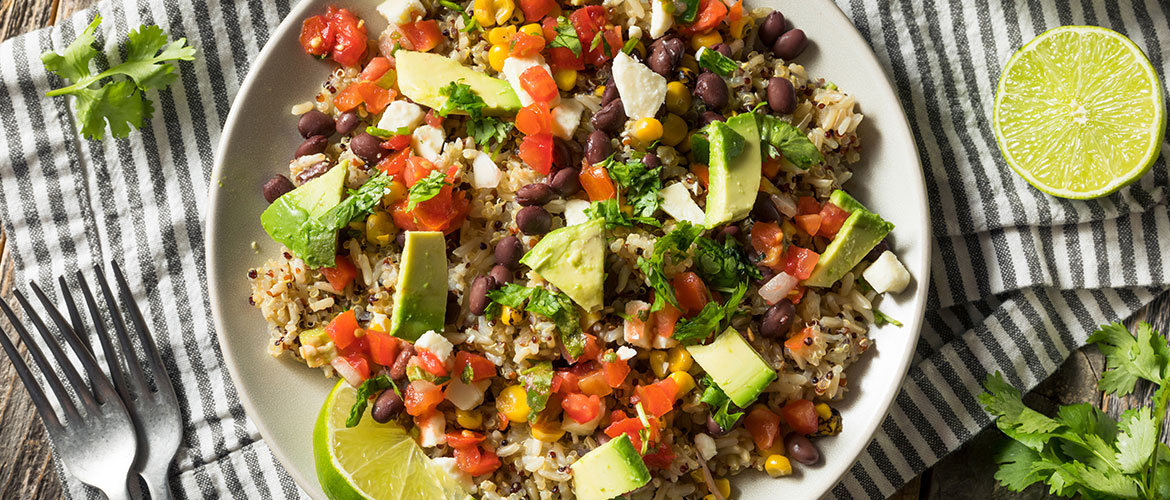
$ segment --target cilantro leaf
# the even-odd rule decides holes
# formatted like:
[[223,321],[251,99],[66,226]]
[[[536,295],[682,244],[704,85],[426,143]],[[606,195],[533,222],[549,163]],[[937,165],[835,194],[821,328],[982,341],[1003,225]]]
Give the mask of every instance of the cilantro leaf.
[[[371,211],[381,199],[387,187],[394,178],[379,172],[356,191],[331,209],[318,217],[304,220],[298,230],[284,234],[268,233],[275,239],[296,252],[309,267],[333,267],[335,262],[338,231],[346,227],[350,222]],[[277,203],[282,203],[278,198]]]
[[386,390],[392,390],[401,396],[399,390],[387,374],[382,374],[365,380],[360,386],[357,391],[356,401],[351,408],[345,424],[347,428],[357,426],[362,418],[365,412],[369,402],[369,398]]
[[[696,19],[700,5],[700,0],[680,0],[674,4],[676,16],[681,23],[688,24],[694,22]],[[679,4],[681,1],[681,9],[678,4]]]
[[1138,379],[1144,379],[1162,385],[1170,368],[1170,347],[1160,335],[1155,335],[1149,323],[1142,323],[1138,325],[1136,338],[1120,322],[1103,326],[1088,338],[1089,342],[1096,343],[1101,351],[1106,357],[1106,369],[1099,383],[1099,388],[1104,392],[1123,396],[1132,392]]
[[453,112],[460,111],[465,113],[469,116],[466,126],[469,135],[475,140],[476,144],[486,144],[491,140],[498,142],[503,142],[513,125],[498,118],[483,115],[483,109],[487,106],[485,101],[479,96],[474,93],[469,85],[460,80],[450,82],[439,90],[440,95],[448,98],[436,111],[440,116],[446,117]]
[[705,47],[701,47],[696,54],[696,57],[698,65],[725,77],[730,75],[740,66],[735,61],[719,52]]
[[711,414],[712,419],[724,430],[730,430],[744,413],[743,411],[734,406],[730,399],[726,394],[713,380],[709,375],[705,375],[699,384],[705,388],[699,400],[708,405],[713,411]]
[[538,287],[527,287],[509,282],[499,289],[487,292],[488,297],[493,303],[521,310],[526,310],[545,317],[553,321],[567,352],[575,358],[584,352],[585,338],[580,328],[578,311],[571,298],[560,292],[555,293]]
[[734,315],[739,311],[739,307],[747,291],[747,281],[739,283],[731,296],[725,304],[721,306],[713,301],[709,301],[694,318],[680,318],[672,337],[681,342],[701,341],[707,338],[713,333],[725,329],[729,324]]
[[633,227],[635,222],[656,227],[660,227],[662,222],[651,217],[643,217],[627,216],[622,210],[617,200],[613,198],[594,202],[585,210],[585,214],[588,219],[601,219],[605,220],[607,229],[611,230],[617,227]]
[[420,203],[430,200],[439,194],[444,186],[450,185],[446,180],[445,174],[439,170],[433,170],[424,178],[418,180],[415,184],[411,186],[408,192],[408,202],[406,210],[411,212]]
[[1023,403],[1021,393],[1005,381],[1000,373],[996,371],[995,375],[989,375],[983,385],[990,392],[979,395],[979,399],[989,413],[997,417],[996,424],[1007,435],[1039,451],[1060,427],[1060,423],[1028,407]]
[[[176,80],[175,67],[170,61],[189,61],[194,59],[195,49],[187,46],[185,37],[169,43],[166,35],[159,26],[144,25],[130,32],[124,45],[127,54],[125,60],[100,73],[93,74],[90,64],[100,51],[94,46],[96,41],[95,32],[102,19],[98,15],[87,27],[61,54],[49,50],[40,57],[47,70],[72,83],[68,86],[50,91],[47,96],[73,95],[77,100],[75,107],[83,136],[94,139],[103,139],[107,122],[113,137],[125,137],[153,114],[153,107],[141,92],[163,88]],[[124,76],[130,80],[110,80],[98,87],[99,82],[115,76]]]
[[817,148],[807,136],[796,127],[771,115],[756,114],[764,154],[773,157],[782,155],[786,159],[798,167],[805,169],[812,165],[823,161],[823,157]]
[[750,260],[738,241],[734,238],[726,238],[722,245],[712,239],[704,237],[700,237],[695,240],[695,251],[694,260],[697,272],[707,285],[721,291],[731,291],[745,278],[754,279],[759,279],[761,275],[760,271]]
[[1144,408],[1131,409],[1124,412],[1118,425],[1121,432],[1117,435],[1117,453],[1116,458],[1122,472],[1130,474],[1139,472],[1149,465],[1150,459],[1154,452],[1157,441],[1157,424],[1152,415],[1149,408]]
[[616,185],[623,191],[626,202],[632,206],[634,215],[641,217],[652,217],[660,205],[660,199],[658,193],[661,189],[661,167],[650,169],[642,162],[637,160],[628,162],[616,161],[612,156],[603,163]]
[[561,16],[557,18],[557,24],[554,29],[555,35],[553,40],[549,44],[550,48],[561,47],[569,49],[575,56],[580,57],[582,53],[581,43],[575,29],[566,17]]
[[694,225],[685,221],[679,221],[678,225],[669,233],[658,239],[655,243],[652,255],[648,258],[639,256],[638,265],[646,277],[647,282],[655,291],[655,299],[650,309],[650,313],[661,310],[668,301],[676,307],[680,307],[674,294],[673,287],[664,271],[665,259],[671,255],[684,253],[690,248],[694,241],[705,229],[702,225]]
[[530,410],[528,417],[528,421],[534,421],[541,411],[545,409],[550,394],[553,369],[550,361],[542,361],[522,371],[519,378],[526,391],[526,400]]

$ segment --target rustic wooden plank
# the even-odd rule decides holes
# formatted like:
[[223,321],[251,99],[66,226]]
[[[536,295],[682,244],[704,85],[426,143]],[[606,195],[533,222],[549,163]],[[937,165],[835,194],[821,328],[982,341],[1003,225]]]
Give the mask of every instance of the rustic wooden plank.
[[54,20],[53,13],[59,0],[1,0],[0,5],[0,41],[31,30],[51,24]]

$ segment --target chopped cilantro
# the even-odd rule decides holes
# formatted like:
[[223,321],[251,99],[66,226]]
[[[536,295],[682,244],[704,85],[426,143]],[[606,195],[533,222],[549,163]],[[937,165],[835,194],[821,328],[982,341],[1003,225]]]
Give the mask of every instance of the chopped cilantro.
[[558,47],[568,48],[575,56],[580,57],[582,53],[581,43],[575,29],[566,17],[562,16],[557,18],[557,24],[554,30],[555,34],[554,39],[549,43],[549,47],[553,48]]
[[681,342],[688,342],[701,341],[707,338],[713,333],[725,329],[729,324],[734,315],[739,311],[739,307],[747,291],[747,282],[741,282],[736,287],[733,293],[726,303],[722,306],[710,300],[694,318],[680,318],[672,337]]
[[434,170],[426,177],[418,180],[415,184],[411,186],[408,192],[408,204],[406,208],[408,212],[414,210],[418,203],[424,202],[433,198],[439,194],[444,186],[450,185],[446,180],[445,174],[439,170]]
[[368,406],[369,399],[385,390],[392,390],[401,396],[401,394],[388,375],[383,374],[370,378],[362,382],[357,391],[356,401],[351,408],[345,423],[347,428],[354,427],[359,424]]
[[469,85],[460,81],[453,81],[440,89],[440,95],[448,98],[436,111],[441,116],[445,117],[455,111],[465,112],[469,117],[467,124],[467,130],[477,144],[487,144],[490,139],[502,143],[511,129],[512,124],[495,117],[483,116],[483,109],[487,106],[485,101],[479,96],[474,93]]

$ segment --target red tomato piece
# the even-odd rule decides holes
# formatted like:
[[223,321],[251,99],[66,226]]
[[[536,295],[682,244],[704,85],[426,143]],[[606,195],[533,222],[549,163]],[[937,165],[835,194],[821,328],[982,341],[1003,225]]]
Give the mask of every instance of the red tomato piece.
[[697,164],[692,164],[690,170],[696,175],[703,186],[706,187],[709,185],[709,169],[707,165]]
[[408,385],[404,396],[405,408],[408,414],[415,416],[419,416],[427,414],[434,410],[444,399],[444,394],[440,387],[426,380],[415,380]]
[[763,405],[758,405],[750,411],[744,420],[744,426],[748,431],[756,445],[757,449],[764,450],[772,447],[778,434],[780,420],[780,416],[771,411]]
[[678,30],[683,34],[691,34],[700,33],[712,30],[719,25],[728,14],[728,9],[722,0],[700,0],[699,10],[695,21],[690,25]]
[[425,52],[430,50],[439,45],[443,38],[442,34],[437,21],[433,19],[430,19],[399,26],[400,30],[416,51]]
[[355,333],[358,327],[355,312],[351,309],[340,314],[333,319],[326,327],[326,331],[338,349],[343,350],[353,344],[356,338]]
[[331,49],[331,56],[334,61],[344,66],[354,66],[359,63],[366,50],[366,45],[368,40],[365,23],[347,9],[342,8],[334,11],[329,18],[330,30],[334,35],[333,43]]
[[800,355],[814,343],[814,339],[815,331],[810,327],[806,327],[800,332],[789,337],[784,343],[785,347],[795,354]]
[[349,353],[342,357],[343,361],[351,367],[357,374],[361,381],[368,379],[370,375],[370,372],[368,360],[360,353]]
[[621,386],[630,371],[630,369],[626,361],[619,358],[611,362],[603,360],[601,363],[603,368],[604,374],[606,381],[610,387],[615,388]]
[[472,476],[478,476],[487,474],[493,472],[499,468],[501,463],[498,457],[494,452],[482,449],[478,446],[472,447],[455,448],[454,453],[457,466],[463,471]]
[[612,393],[612,389],[606,377],[606,373],[604,369],[600,369],[596,371],[583,376],[578,380],[578,389],[583,393],[589,395],[596,395],[600,397],[604,397]]
[[822,224],[822,215],[813,213],[815,214],[801,215],[794,216],[794,222],[796,226],[808,234],[814,236],[820,231]]
[[529,135],[525,137],[519,147],[518,155],[527,165],[543,175],[547,175],[550,171],[552,166],[554,153],[553,148],[553,137],[549,132],[535,135]]
[[475,382],[488,379],[496,375],[496,368],[494,364],[484,356],[464,351],[460,351],[456,354],[455,367],[455,374],[461,377],[469,367],[471,371],[470,381]]
[[327,54],[333,44],[332,33],[329,29],[329,21],[323,16],[317,15],[306,18],[302,24],[302,30],[299,38],[300,42],[306,53],[319,57]]
[[402,151],[410,147],[411,139],[410,135],[403,134],[401,135],[396,135],[382,142],[381,146],[385,149],[393,151]]
[[678,321],[683,313],[671,303],[665,302],[663,309],[655,312],[653,322],[658,336],[670,338],[673,334]]
[[673,462],[675,457],[669,444],[663,443],[659,443],[654,452],[643,455],[643,460],[647,465],[661,469],[668,469]]
[[587,395],[579,393],[573,393],[565,396],[561,403],[562,408],[567,415],[575,421],[582,424],[589,422],[596,418],[600,414],[601,408],[601,400],[599,396],[595,395]]
[[821,221],[820,234],[829,238],[834,237],[851,214],[831,203],[826,202],[820,211]]
[[801,434],[806,435],[812,434],[816,432],[818,427],[818,416],[816,412],[814,403],[810,400],[801,399],[788,402],[780,411],[787,425],[794,431]]
[[532,99],[539,102],[547,103],[559,96],[557,85],[550,74],[543,67],[537,66],[532,66],[523,72],[520,77],[520,81],[522,89],[529,94]]
[[761,165],[763,176],[769,179],[775,178],[780,170],[780,164],[779,159],[768,156],[766,156]]
[[454,449],[477,446],[485,440],[485,435],[465,429],[457,432],[450,432],[446,434],[447,444]]
[[437,168],[434,164],[422,157],[418,156],[409,156],[407,167],[404,173],[404,183],[409,187],[413,186],[417,181],[430,175],[430,172]]
[[588,195],[591,201],[600,201],[616,197],[616,188],[606,169],[599,165],[590,165],[584,162],[579,178],[579,182]]
[[[535,102],[520,109],[516,116],[516,120],[515,124],[516,128],[526,135],[552,134],[552,116],[546,101],[542,102]],[[542,68],[534,67],[541,73],[545,73]]]
[[517,0],[517,5],[523,12],[527,23],[537,22],[546,16],[552,9],[555,5],[555,0]]
[[641,402],[645,411],[649,414],[660,417],[668,413],[673,409],[674,399],[677,393],[678,388],[676,383],[670,377],[645,386],[635,386],[635,395],[637,402]]
[[359,76],[360,80],[371,82],[377,82],[391,67],[389,59],[381,56],[377,56],[370,59]]
[[763,256],[762,263],[776,270],[783,265],[784,244],[783,240],[784,236],[783,232],[777,224],[769,222],[757,222],[752,226],[751,233],[751,241],[753,248]]
[[383,366],[391,366],[394,362],[400,350],[400,340],[386,333],[374,330],[367,330],[364,338],[366,339],[371,360],[376,363]]
[[[403,148],[400,152],[384,157],[377,166],[378,169],[387,174],[393,176],[400,176],[404,171],[412,152],[409,148]],[[406,137],[407,146],[409,144],[409,136],[395,136],[398,137]]]
[[362,97],[357,86],[352,84],[342,89],[334,98],[333,104],[339,111],[346,112],[357,108],[363,101]]
[[574,361],[591,360],[595,360],[601,352],[600,344],[596,336],[589,334],[584,334],[585,338],[585,345],[581,357]]
[[397,91],[383,88],[372,82],[361,81],[351,84],[356,90],[366,107],[367,111],[374,114],[381,113],[395,97]]
[[342,291],[357,276],[358,271],[348,256],[339,255],[335,257],[335,266],[330,268],[321,268],[320,270],[330,284],[335,290]]
[[820,203],[814,198],[810,196],[802,196],[798,198],[797,207],[799,214],[812,214],[819,213],[821,209]]
[[672,284],[674,288],[675,294],[683,313],[688,317],[692,317],[698,314],[701,310],[710,300],[710,293],[704,282],[696,273],[687,271],[676,275],[672,280]]
[[800,280],[804,280],[811,276],[813,270],[819,259],[819,254],[811,250],[795,246],[791,246],[786,253],[787,254],[785,267],[785,271],[790,275],[795,277]]
[[575,10],[570,14],[569,19],[578,35],[582,48],[584,61],[594,65],[605,62],[603,48],[599,46],[589,50],[596,35],[604,26],[606,19],[605,8],[599,5],[592,5]]
[[420,367],[430,373],[440,377],[447,377],[449,373],[443,362],[435,354],[428,350],[424,349],[420,349],[416,357],[419,361]]
[[605,434],[612,438],[625,434],[630,438],[633,445],[636,450],[642,450],[642,439],[639,432],[644,429],[648,432],[649,441],[653,442],[657,441],[659,436],[658,421],[656,417],[649,416],[648,419],[650,425],[648,429],[639,418],[627,416],[621,412],[615,410],[611,417],[611,424],[604,430]]
[[577,374],[567,370],[562,370],[555,373],[551,382],[550,387],[551,392],[565,394],[573,393],[579,391],[579,378]]
[[518,32],[512,36],[510,46],[510,56],[517,57],[526,57],[530,55],[537,54],[544,50],[546,43],[543,36],[538,36],[523,32]]
[[430,109],[425,116],[424,120],[427,125],[438,128],[442,126],[443,122],[443,117],[437,115],[434,109]]

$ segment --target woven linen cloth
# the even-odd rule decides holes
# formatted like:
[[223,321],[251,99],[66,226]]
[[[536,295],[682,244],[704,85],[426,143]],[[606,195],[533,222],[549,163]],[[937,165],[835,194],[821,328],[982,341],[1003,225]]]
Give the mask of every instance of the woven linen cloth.
[[[54,277],[114,259],[121,261],[131,283],[144,284],[136,292],[173,378],[185,419],[184,440],[172,470],[171,485],[178,498],[306,498],[279,464],[243,410],[216,343],[206,283],[205,215],[214,152],[233,99],[254,58],[290,8],[290,0],[114,0],[77,14],[55,27],[21,36],[0,44],[0,149],[9,159],[0,162],[0,210],[22,290],[31,279],[55,294]],[[933,262],[926,322],[908,378],[878,433],[844,480],[829,495],[838,498],[884,498],[991,422],[976,400],[984,376],[1000,370],[1014,386],[1029,389],[1052,373],[1098,324],[1127,317],[1165,289],[1170,270],[1160,247],[1170,243],[1170,216],[1165,198],[1169,172],[1163,159],[1139,182],[1099,201],[1068,201],[1041,194],[1012,173],[999,156],[991,127],[993,94],[1003,61],[1018,47],[1045,29],[1070,23],[1110,26],[1134,39],[1162,75],[1168,71],[1162,48],[1170,43],[1170,5],[1155,1],[837,0],[885,65],[913,128],[929,192]],[[157,108],[153,119],[127,139],[92,141],[79,138],[70,99],[43,97],[62,82],[44,71],[38,56],[46,50],[60,50],[98,14],[104,17],[98,40],[115,60],[127,31],[143,23],[159,25],[174,38],[185,37],[199,51],[195,61],[179,63],[179,81],[163,91],[147,93]],[[101,498],[100,494],[61,474],[72,498]]]

